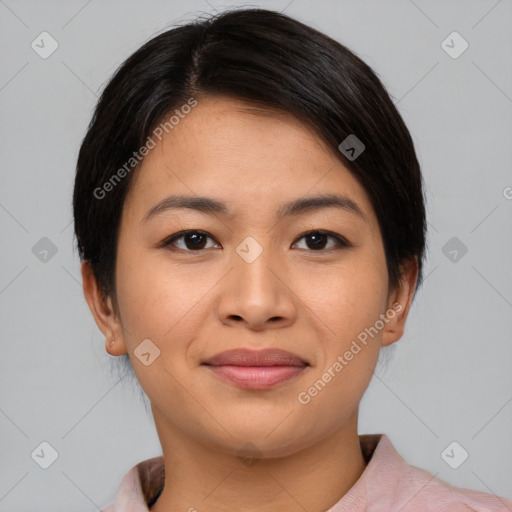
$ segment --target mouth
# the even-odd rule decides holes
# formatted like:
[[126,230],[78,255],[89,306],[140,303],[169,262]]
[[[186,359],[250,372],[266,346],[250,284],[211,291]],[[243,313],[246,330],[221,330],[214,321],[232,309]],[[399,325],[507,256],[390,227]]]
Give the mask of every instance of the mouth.
[[202,363],[207,369],[225,381],[245,389],[268,389],[294,378],[305,371],[310,365],[307,361],[292,353],[276,349],[253,350],[243,349],[238,349],[220,353]]

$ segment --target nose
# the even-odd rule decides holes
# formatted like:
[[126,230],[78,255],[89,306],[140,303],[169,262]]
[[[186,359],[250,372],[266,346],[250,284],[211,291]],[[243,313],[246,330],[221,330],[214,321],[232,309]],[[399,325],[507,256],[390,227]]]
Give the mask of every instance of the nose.
[[264,250],[253,260],[244,258],[242,252],[234,254],[232,260],[233,267],[219,287],[219,296],[217,302],[217,314],[222,323],[233,326],[242,325],[251,330],[259,331],[271,328],[280,328],[288,326],[296,320],[297,312],[297,298],[292,290],[293,286],[290,273],[283,262],[278,262],[275,255],[270,254],[270,250]]

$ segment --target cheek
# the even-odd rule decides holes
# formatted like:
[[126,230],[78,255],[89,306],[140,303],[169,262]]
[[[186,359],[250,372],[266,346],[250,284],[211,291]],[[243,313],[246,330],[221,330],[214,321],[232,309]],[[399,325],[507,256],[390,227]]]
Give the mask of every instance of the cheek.
[[128,338],[127,342],[131,345],[138,342],[139,338],[154,338],[156,343],[162,343],[166,334],[171,337],[175,325],[192,309],[195,297],[201,292],[195,287],[189,286],[183,275],[177,272],[162,259],[148,258],[147,254],[135,248],[131,251],[127,245],[119,253],[116,276],[117,276],[119,305],[128,331]]
[[327,272],[320,270],[316,276],[314,272],[303,274],[302,281],[303,296],[310,309],[314,311],[323,322],[328,340],[333,340],[340,350],[366,328],[372,326],[383,312],[386,305],[387,289],[387,268],[378,258],[359,253],[346,261],[336,269]]
[[369,383],[379,355],[382,326],[379,320],[381,314],[385,312],[387,289],[387,268],[380,260],[370,256],[358,255],[351,265],[347,265],[339,272],[323,279],[322,286],[315,286],[309,296],[309,306],[321,321],[317,323],[318,328],[323,330],[323,344],[318,367],[311,379],[311,388],[302,390],[306,393],[301,403],[307,402],[313,415],[320,414],[322,409],[333,407],[330,420],[339,421],[341,416],[356,407]]
[[[118,280],[118,296],[123,322],[125,344],[130,356],[134,372],[141,386],[152,402],[166,409],[183,411],[190,406],[180,384],[187,373],[187,349],[194,335],[194,331],[200,323],[198,316],[200,308],[194,306],[207,291],[205,283],[197,287],[187,285],[187,279],[175,272],[171,272],[169,266],[153,261],[148,265],[148,258],[139,257],[136,251],[129,252],[130,258],[119,257],[117,270]],[[139,344],[146,339],[151,340],[159,350],[158,355],[151,364],[145,365],[137,356]],[[150,345],[149,351],[156,350]]]
[[323,321],[317,323],[318,328],[324,331],[322,347],[316,351],[320,355],[318,365],[296,399],[303,412],[310,420],[304,424],[305,435],[312,435],[316,432],[327,432],[335,430],[345,423],[358,407],[359,403],[371,380],[377,362],[380,349],[381,331],[374,327],[385,307],[386,281],[374,266],[353,273],[337,284],[331,284],[327,289],[326,295],[316,295],[317,316]]

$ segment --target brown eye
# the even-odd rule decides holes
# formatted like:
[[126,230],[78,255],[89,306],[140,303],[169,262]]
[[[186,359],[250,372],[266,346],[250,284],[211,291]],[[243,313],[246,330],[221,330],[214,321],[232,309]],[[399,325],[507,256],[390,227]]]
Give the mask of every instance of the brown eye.
[[[206,245],[208,238],[213,239],[208,233],[196,230],[190,230],[186,231],[183,231],[172,236],[164,241],[160,246],[165,247],[171,245],[181,250],[188,251],[200,251],[206,248]],[[183,242],[181,246],[177,246],[177,241]]]
[[[186,230],[175,234],[163,241],[159,247],[166,247],[171,246],[179,250],[190,252],[199,252],[205,249],[215,247],[215,244],[208,247],[207,244],[208,239],[215,240],[209,233],[198,230]],[[306,243],[304,249],[319,252],[324,250],[339,249],[352,246],[346,239],[336,234],[324,231],[316,230],[304,234],[297,240],[305,239]],[[332,240],[330,247],[329,240]]]
[[306,245],[306,249],[310,250],[317,251],[325,250],[327,244],[328,238],[334,240],[334,244],[326,248],[329,249],[341,248],[350,246],[350,244],[343,238],[336,234],[317,230],[305,234],[300,237],[299,240],[303,238],[307,240]]

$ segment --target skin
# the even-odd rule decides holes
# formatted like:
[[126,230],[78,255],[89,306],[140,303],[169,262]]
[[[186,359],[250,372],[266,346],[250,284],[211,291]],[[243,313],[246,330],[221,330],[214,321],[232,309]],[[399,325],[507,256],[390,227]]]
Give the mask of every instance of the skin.
[[[135,176],[122,213],[116,266],[117,302],[101,295],[89,264],[82,262],[83,291],[97,324],[106,338],[106,351],[113,356],[129,354],[136,375],[150,402],[165,461],[166,485],[152,511],[186,510],[211,511],[325,511],[341,499],[366,469],[357,433],[358,407],[376,364],[380,348],[401,338],[417,280],[417,261],[404,262],[401,285],[390,289],[382,240],[377,219],[364,189],[311,129],[288,114],[259,108],[248,103],[220,96],[199,97],[198,105],[149,153]],[[236,348],[271,348],[291,351],[309,362],[311,366],[292,379],[267,390],[245,390],[220,379],[200,363],[218,352]],[[308,404],[300,404],[297,396],[311,387],[364,330],[374,324],[396,302],[403,307]],[[363,212],[364,218],[343,209],[328,207],[276,220],[277,207],[284,202],[323,193],[338,193],[350,198]],[[226,203],[233,212],[233,217],[185,209],[169,210],[143,223],[147,210],[169,194],[211,197]],[[183,229],[198,229],[210,233],[198,252],[186,236],[163,248],[157,244]],[[235,249],[250,235],[264,250],[251,264],[242,259]],[[147,367],[133,353],[144,339],[149,339],[162,351]],[[351,245],[337,247],[335,239],[327,237],[319,250],[304,233],[324,229],[345,238]],[[258,449],[253,465],[244,464],[237,456],[248,441]]]

